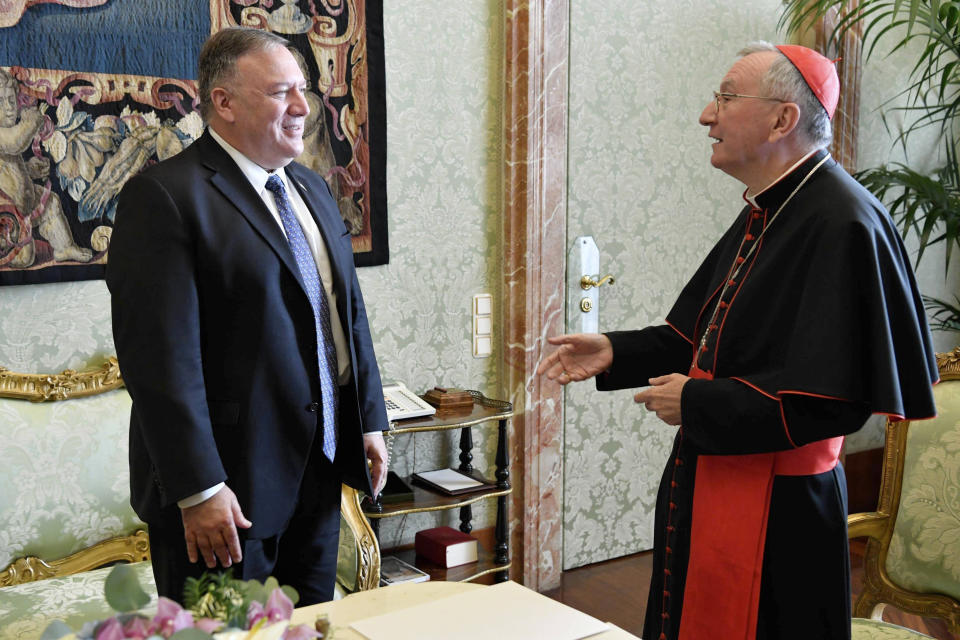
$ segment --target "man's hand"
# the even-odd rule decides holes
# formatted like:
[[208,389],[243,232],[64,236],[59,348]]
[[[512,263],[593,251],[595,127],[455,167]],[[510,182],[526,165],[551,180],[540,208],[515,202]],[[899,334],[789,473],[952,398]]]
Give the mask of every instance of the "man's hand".
[[365,453],[367,458],[371,463],[370,471],[372,487],[374,491],[374,498],[379,495],[386,483],[388,467],[388,459],[386,447],[382,433],[376,432],[363,435]]
[[181,509],[188,557],[191,563],[198,562],[198,549],[209,569],[216,568],[218,558],[223,567],[230,567],[233,563],[242,561],[242,554],[236,527],[247,529],[253,524],[244,517],[234,492],[225,486],[213,496],[200,504]]
[[674,373],[649,380],[651,387],[643,391],[638,392],[634,397],[635,402],[644,404],[647,410],[654,412],[661,420],[670,425],[677,426],[681,424],[681,396],[683,387],[690,378],[683,375]]
[[560,385],[565,385],[572,381],[580,381],[588,379],[608,369],[613,363],[613,350],[609,338],[601,334],[567,334],[548,338],[548,343],[560,346],[542,360],[536,371],[538,375],[546,374],[549,379],[556,380]]

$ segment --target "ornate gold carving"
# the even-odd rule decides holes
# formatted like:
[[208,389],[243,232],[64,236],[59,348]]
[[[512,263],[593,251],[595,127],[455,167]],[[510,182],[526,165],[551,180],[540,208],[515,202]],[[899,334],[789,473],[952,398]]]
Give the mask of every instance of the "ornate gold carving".
[[69,575],[101,567],[114,562],[137,562],[150,560],[149,541],[146,530],[139,530],[129,536],[111,538],[88,548],[61,559],[48,562],[33,556],[17,559],[0,572],[0,587],[11,586],[44,579]]
[[937,354],[937,362],[941,375],[941,379],[948,375],[960,375],[960,347],[956,347],[950,352]]
[[0,397],[28,400],[34,402],[56,401],[93,395],[120,388],[123,384],[116,357],[111,357],[99,369],[81,372],[68,369],[59,374],[30,374],[14,373],[0,366]]
[[[907,612],[927,617],[934,617],[946,620],[953,633],[960,633],[960,603],[944,595],[912,592],[898,586],[886,572],[886,560],[894,530],[903,480],[907,436],[911,421],[894,422],[887,421],[882,479],[877,512],[852,514],[848,518],[848,534],[850,538],[868,537],[864,560],[864,579],[863,592],[855,604],[853,613],[855,617],[879,619],[884,607],[889,604]],[[941,381],[960,380],[960,346],[949,353],[936,354]]]
[[359,492],[346,485],[342,485],[341,498],[341,517],[350,529],[358,547],[358,555],[359,563],[356,587],[358,591],[373,589],[379,586],[380,574],[380,551],[378,543],[371,526],[361,509]]

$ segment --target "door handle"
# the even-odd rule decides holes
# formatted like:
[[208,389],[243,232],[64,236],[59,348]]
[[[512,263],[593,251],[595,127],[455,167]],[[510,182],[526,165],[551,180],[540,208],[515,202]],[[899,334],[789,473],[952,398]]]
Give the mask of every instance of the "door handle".
[[606,281],[611,285],[615,284],[615,277],[611,274],[607,274],[598,281],[587,275],[582,276],[580,283],[580,287],[584,290],[588,290],[593,287],[601,287]]
[[600,298],[598,289],[605,284],[614,285],[615,277],[611,274],[602,275],[599,250],[592,236],[581,236],[576,238],[568,257],[566,305],[567,311],[567,328],[568,332],[595,333],[599,332],[599,316]]

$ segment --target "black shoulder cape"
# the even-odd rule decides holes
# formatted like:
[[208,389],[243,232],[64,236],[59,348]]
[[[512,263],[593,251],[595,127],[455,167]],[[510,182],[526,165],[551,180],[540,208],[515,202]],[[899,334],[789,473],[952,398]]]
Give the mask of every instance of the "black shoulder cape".
[[[730,305],[717,341],[715,377],[737,378],[768,394],[808,394],[865,403],[873,413],[916,419],[935,416],[931,387],[939,377],[922,303],[902,240],[882,204],[831,159],[827,160],[789,201],[761,238],[742,279],[742,287]],[[748,204],[707,257],[682,292],[666,320],[693,344],[698,344],[742,240],[752,207]],[[772,216],[826,152],[820,151],[756,198],[758,205]]]

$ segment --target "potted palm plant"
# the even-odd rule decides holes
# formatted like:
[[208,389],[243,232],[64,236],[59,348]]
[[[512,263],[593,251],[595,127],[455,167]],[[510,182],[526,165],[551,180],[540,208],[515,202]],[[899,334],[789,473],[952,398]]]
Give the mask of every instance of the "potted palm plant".
[[[916,235],[919,246],[916,261],[920,261],[927,247],[945,242],[945,273],[949,266],[953,248],[960,245],[960,172],[957,143],[960,132],[960,2],[932,0],[785,0],[780,26],[790,33],[802,31],[824,16],[836,17],[830,38],[836,42],[852,29],[862,29],[864,57],[868,59],[882,52],[920,51],[911,71],[909,84],[889,99],[904,98],[901,106],[892,107],[908,116],[906,126],[894,133],[896,142],[905,145],[910,135],[921,129],[935,128],[942,151],[943,165],[929,172],[921,172],[901,162],[862,170],[854,176],[888,206],[904,237]],[[949,301],[923,296],[934,328],[960,331],[960,296]]]

